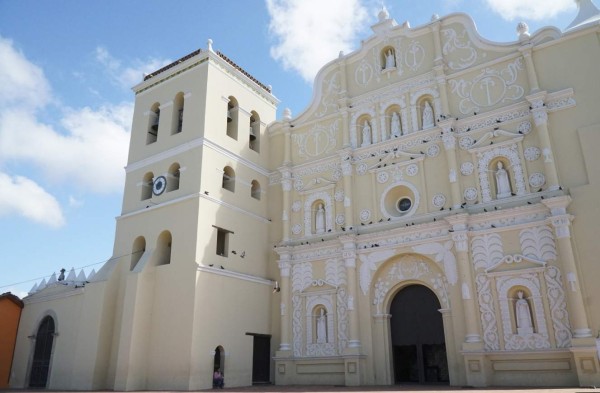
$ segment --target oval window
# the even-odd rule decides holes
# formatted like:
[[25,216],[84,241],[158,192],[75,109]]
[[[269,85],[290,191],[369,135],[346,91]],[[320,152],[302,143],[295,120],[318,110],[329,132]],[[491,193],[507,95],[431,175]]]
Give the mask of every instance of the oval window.
[[412,206],[412,202],[409,198],[403,197],[397,203],[397,207],[398,211],[403,212],[409,211]]

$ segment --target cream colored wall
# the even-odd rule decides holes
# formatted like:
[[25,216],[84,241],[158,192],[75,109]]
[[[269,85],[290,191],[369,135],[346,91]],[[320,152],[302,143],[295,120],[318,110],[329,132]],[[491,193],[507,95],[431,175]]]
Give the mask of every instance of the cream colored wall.
[[[47,386],[51,389],[71,389],[73,374],[75,367],[75,355],[86,348],[77,347],[80,331],[80,316],[82,311],[83,297],[83,290],[71,290],[72,296],[64,297],[60,295],[58,299],[33,302],[24,301],[26,305],[21,316],[12,370],[11,386],[25,388],[29,386],[29,373],[34,352],[35,340],[28,337],[37,334],[40,323],[45,316],[50,315],[54,320],[56,334],[53,343],[53,355],[51,360],[49,377]],[[62,287],[55,287],[45,293],[50,298],[64,291]]]

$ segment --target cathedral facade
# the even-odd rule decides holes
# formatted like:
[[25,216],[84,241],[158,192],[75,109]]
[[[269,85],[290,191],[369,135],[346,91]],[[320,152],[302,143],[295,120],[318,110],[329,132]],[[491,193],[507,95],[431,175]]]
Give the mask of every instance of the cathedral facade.
[[397,24],[384,9],[359,49],[327,63],[316,76],[313,102],[296,118],[288,110],[276,121],[277,98],[262,84],[211,45],[149,75],[134,88],[136,99],[122,211],[117,220],[113,257],[93,276],[65,272],[35,286],[24,301],[11,378],[11,387],[41,386],[54,389],[191,390],[211,388],[213,371],[221,369],[228,387],[268,382],[282,384],[390,385],[397,383],[446,383],[456,386],[587,386],[600,384],[598,341],[600,322],[596,230],[600,217],[596,199],[600,192],[599,160],[595,148],[600,142],[600,13],[589,0],[580,2],[580,15],[565,31],[547,27],[531,35],[525,23],[518,26],[518,41],[500,44],[482,39],[468,15],[452,14],[415,28]]

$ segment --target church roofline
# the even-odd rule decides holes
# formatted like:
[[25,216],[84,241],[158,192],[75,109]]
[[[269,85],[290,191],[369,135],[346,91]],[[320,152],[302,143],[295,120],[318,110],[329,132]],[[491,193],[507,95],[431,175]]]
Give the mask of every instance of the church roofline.
[[[197,49],[189,54],[149,74],[145,75],[143,81],[146,81],[169,69],[174,67],[183,62],[203,52],[202,49]],[[217,50],[216,54],[239,71],[263,89],[269,93],[272,93],[272,87],[265,85],[242,68],[221,52]]]

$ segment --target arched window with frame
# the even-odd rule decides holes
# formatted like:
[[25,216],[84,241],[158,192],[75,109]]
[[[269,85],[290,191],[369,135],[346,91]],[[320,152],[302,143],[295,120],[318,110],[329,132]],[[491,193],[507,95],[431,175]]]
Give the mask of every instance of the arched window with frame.
[[174,163],[169,167],[168,174],[167,187],[166,191],[168,192],[178,190],[180,185],[180,175],[181,169],[179,164],[178,163]]
[[256,111],[252,111],[251,113],[249,127],[249,148],[259,153],[260,151],[260,128],[261,130],[260,117]]
[[150,144],[156,142],[158,137],[159,126],[160,118],[160,104],[157,102],[152,105],[149,115],[148,129],[147,132],[146,144]]
[[256,180],[252,180],[251,187],[251,197],[255,199],[260,200],[261,198],[261,190],[260,183]]
[[235,192],[235,172],[231,167],[227,166],[223,169],[222,180],[222,188],[231,191],[231,192]]
[[162,232],[159,236],[157,240],[156,255],[156,266],[171,264],[172,242],[172,234],[167,230]]
[[227,127],[226,132],[228,136],[236,140],[238,139],[238,126],[239,108],[238,101],[232,96],[228,97],[227,110],[227,118],[226,116],[227,123]]
[[152,172],[147,172],[144,176],[142,181],[141,200],[147,200],[151,198],[152,196],[152,191],[154,176]]
[[171,129],[171,134],[173,135],[182,132],[183,128],[184,103],[184,93],[180,92],[176,94],[174,101],[173,113]]
[[135,239],[133,243],[131,256],[130,271],[133,271],[137,264],[140,260],[146,249],[146,239],[142,236],[140,236]]

